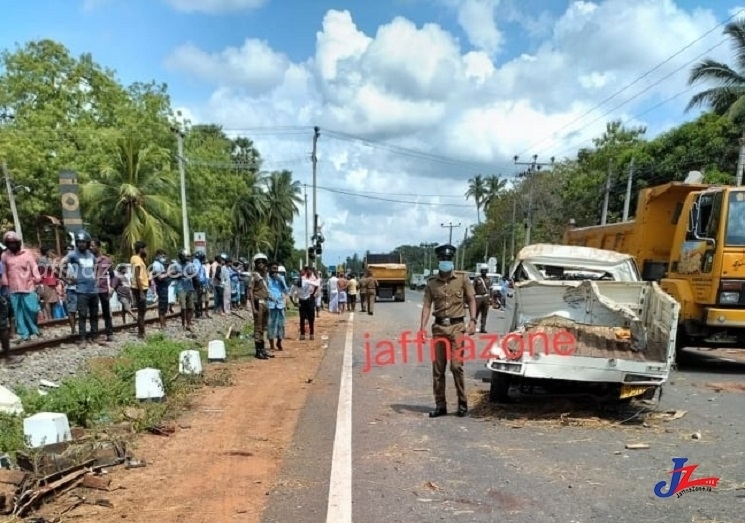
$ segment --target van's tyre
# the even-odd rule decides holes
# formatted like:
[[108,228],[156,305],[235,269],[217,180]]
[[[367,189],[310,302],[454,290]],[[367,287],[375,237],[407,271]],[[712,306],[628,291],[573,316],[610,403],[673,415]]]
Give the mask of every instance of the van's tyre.
[[506,374],[492,371],[491,375],[489,395],[489,401],[492,403],[506,403],[510,401],[509,394],[510,383],[511,381],[510,376]]

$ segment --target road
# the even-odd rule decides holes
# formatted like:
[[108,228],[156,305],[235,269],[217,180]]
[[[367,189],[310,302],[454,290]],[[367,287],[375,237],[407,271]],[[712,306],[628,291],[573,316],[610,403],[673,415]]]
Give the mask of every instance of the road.
[[[406,303],[377,303],[374,317],[356,312],[351,322],[332,339],[281,470],[276,488],[271,491],[262,522],[354,523],[460,521],[477,523],[512,522],[650,522],[654,521],[731,523],[745,521],[745,417],[743,411],[745,365],[699,358],[694,367],[674,372],[656,411],[686,411],[675,420],[661,413],[643,414],[622,425],[617,414],[600,417],[581,404],[564,399],[522,400],[508,407],[477,406],[476,401],[487,389],[481,360],[466,363],[467,385],[473,411],[466,417],[427,418],[427,413],[433,406],[430,363],[412,361],[365,370],[365,333],[373,341],[398,339],[401,331],[418,329],[422,293],[409,292]],[[688,457],[686,465],[699,464],[693,477],[720,477],[718,486],[710,492],[693,492],[664,499],[656,497],[652,489],[658,482],[669,479],[674,457]],[[451,374],[447,374],[449,410],[455,411],[455,396]],[[487,331],[498,332],[499,312],[491,311]],[[647,443],[648,449],[626,450],[628,443]],[[345,347],[351,355],[351,367],[344,372]]]

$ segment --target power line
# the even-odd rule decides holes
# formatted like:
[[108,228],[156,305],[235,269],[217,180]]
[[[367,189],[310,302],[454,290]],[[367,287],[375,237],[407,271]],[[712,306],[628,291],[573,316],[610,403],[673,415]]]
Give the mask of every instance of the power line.
[[540,141],[532,144],[524,150],[519,152],[518,155],[522,155],[530,150],[534,147],[539,145],[570,126],[582,120],[582,119],[601,107],[606,103],[624,92],[629,88],[645,78],[658,69],[672,60],[719,28],[723,26],[743,12],[745,12],[745,8],[742,8],[679,50],[622,88],[599,103],[589,109],[584,113],[575,119],[566,124],[550,135],[548,135]]
[[340,194],[359,198],[392,203],[400,203],[414,205],[440,207],[454,207],[474,209],[476,207],[472,204],[459,204],[451,203],[429,202],[425,202],[409,200],[404,200],[380,197],[371,195],[366,193],[361,193],[325,187],[317,186],[317,189],[332,193]]
[[[648,86],[644,89],[625,101],[615,106],[580,128],[573,131],[573,133],[578,133],[586,129],[591,125],[603,118],[609,115],[616,110],[632,101],[686,67],[691,63],[706,55],[713,50],[727,42],[728,40],[724,39],[689,61],[679,67],[660,79],[656,82]],[[586,143],[589,141],[584,139],[581,143]],[[655,107],[658,107],[663,104],[659,104]],[[577,146],[575,145],[570,148],[574,148]],[[650,112],[649,109],[646,113]]]

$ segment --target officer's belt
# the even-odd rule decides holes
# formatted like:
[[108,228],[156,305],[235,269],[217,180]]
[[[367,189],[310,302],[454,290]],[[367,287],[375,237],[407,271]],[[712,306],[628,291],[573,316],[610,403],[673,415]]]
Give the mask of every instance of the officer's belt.
[[463,322],[465,317],[453,318],[441,318],[435,317],[435,321],[434,319],[435,324],[443,326],[447,326],[456,324],[461,323]]
[[488,297],[488,294],[478,294],[474,297],[479,298],[483,298]]

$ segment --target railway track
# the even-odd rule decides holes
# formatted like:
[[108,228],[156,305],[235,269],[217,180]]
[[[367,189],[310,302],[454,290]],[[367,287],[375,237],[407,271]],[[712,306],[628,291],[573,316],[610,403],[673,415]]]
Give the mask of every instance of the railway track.
[[[10,355],[15,356],[34,351],[42,350],[53,347],[57,347],[64,344],[77,344],[79,338],[79,334],[65,334],[65,335],[53,337],[42,337],[28,342],[17,344],[11,343],[11,348]],[[69,318],[49,320],[39,325],[43,334],[45,328],[56,327],[65,327],[69,325]],[[114,333],[137,328],[137,322],[119,323],[114,321],[113,327]],[[144,318],[146,324],[158,323],[158,317],[156,315]],[[167,320],[180,319],[180,312],[166,314]],[[148,312],[157,311],[157,305],[148,306]],[[244,315],[233,312],[234,315],[244,320],[247,318]],[[101,325],[103,322],[99,316],[99,333],[102,332]],[[99,343],[106,344],[106,342],[100,342]]]

